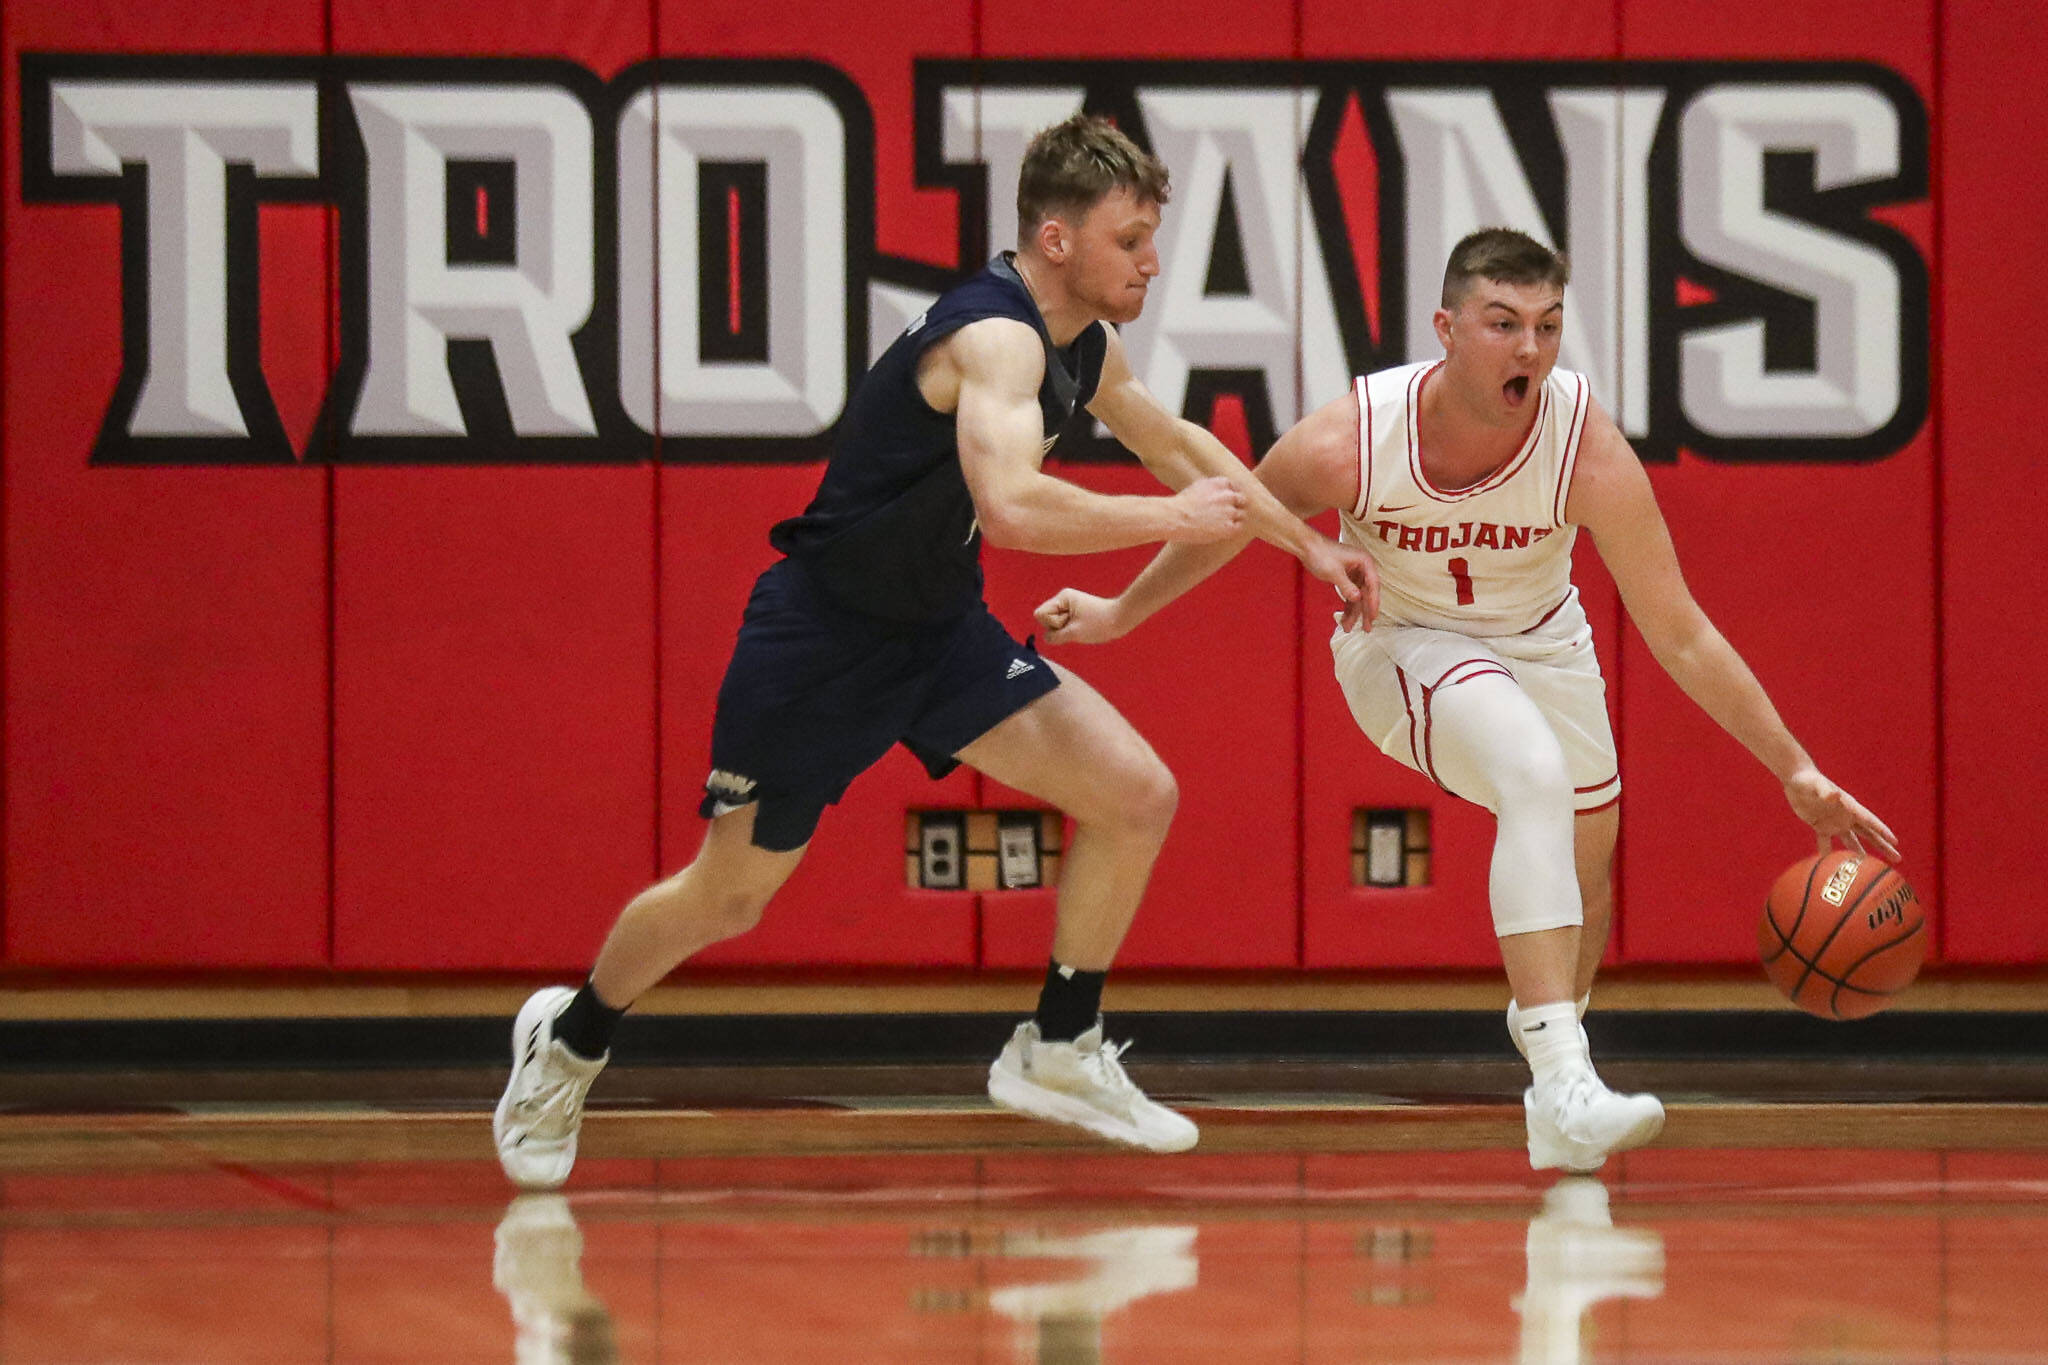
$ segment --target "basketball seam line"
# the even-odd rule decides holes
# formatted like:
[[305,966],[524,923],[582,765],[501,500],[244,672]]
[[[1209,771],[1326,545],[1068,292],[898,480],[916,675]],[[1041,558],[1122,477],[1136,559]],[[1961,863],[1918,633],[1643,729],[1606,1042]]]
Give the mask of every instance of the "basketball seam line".
[[[1880,954],[1909,942],[1925,927],[1924,914],[1922,919],[1914,925],[1912,930],[1868,952],[1847,966],[1840,977],[1832,977],[1824,972],[1820,974],[1835,981],[1837,996],[1843,988],[1860,993],[1884,996],[1893,993],[1872,990],[1853,985],[1847,978],[1853,975],[1857,968]],[[1832,997],[1829,1006],[1835,1008]],[[1814,970],[1819,971],[1816,963]]]
[[1791,947],[1790,940],[1783,929],[1776,923],[1771,902],[1767,896],[1763,916],[1763,924],[1779,938],[1781,944],[1777,950],[1767,953],[1762,953],[1760,948],[1761,961],[1767,966]]
[[[1861,995],[1883,998],[1896,993],[1858,986],[1846,981],[1839,980],[1828,973],[1816,969],[1807,976],[1817,975],[1822,980],[1831,984],[1836,989],[1830,994],[1829,1009],[1837,1019],[1842,1019],[1833,997],[1845,990]],[[1806,1009],[1795,1000],[1788,996],[1788,1001],[1799,1008]],[[1795,953],[1795,960],[1805,963],[1806,959],[1798,957]]]
[[[1797,961],[1809,969],[1808,975],[1819,975],[1824,979],[1867,993],[1882,993],[1855,986],[1819,966],[1817,959],[1808,957],[1802,953],[1787,939],[1783,930],[1773,921],[1768,921],[1769,927],[1780,940],[1779,948],[1761,959],[1767,964],[1788,953]],[[1911,930],[1873,949],[1863,957],[1850,964],[1847,970],[1853,972],[1854,968],[1873,957],[1909,941],[1926,926],[1924,916]]]
[[[1788,947],[1802,924],[1812,895],[1814,880],[1825,857],[1817,857],[1809,871],[1799,902],[1799,913],[1789,930],[1781,930]],[[1767,909],[1771,903],[1767,897]]]
[[[1857,895],[1854,901],[1843,907],[1842,912],[1827,936],[1814,950],[1814,961],[1808,968],[1794,988],[1794,996],[1805,985],[1807,978],[1817,970],[1817,962],[1846,923],[1851,919],[1871,893],[1889,875],[1897,875],[1886,865]],[[1802,918],[1806,905],[1802,901]]]

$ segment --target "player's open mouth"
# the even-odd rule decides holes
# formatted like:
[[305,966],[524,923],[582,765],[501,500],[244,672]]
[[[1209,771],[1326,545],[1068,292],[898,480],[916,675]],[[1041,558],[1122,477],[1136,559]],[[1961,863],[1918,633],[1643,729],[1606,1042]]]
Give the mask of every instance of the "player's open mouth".
[[1518,405],[1527,398],[1530,379],[1525,375],[1518,375],[1507,381],[1503,386],[1504,396],[1511,405]]

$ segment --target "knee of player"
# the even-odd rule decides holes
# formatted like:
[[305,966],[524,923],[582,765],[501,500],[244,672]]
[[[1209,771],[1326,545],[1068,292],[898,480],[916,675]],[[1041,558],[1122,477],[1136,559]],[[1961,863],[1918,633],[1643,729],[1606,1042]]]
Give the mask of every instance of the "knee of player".
[[759,923],[771,896],[743,886],[706,884],[708,880],[694,867],[642,893],[628,910],[656,917],[692,938],[713,942],[741,935]]
[[1128,766],[1117,774],[1111,819],[1137,831],[1163,838],[1176,812],[1179,799],[1178,782],[1171,770],[1156,757],[1148,755],[1145,761]]
[[1611,881],[1606,877],[1588,877],[1582,875],[1578,880],[1581,901],[1587,916],[1604,916],[1612,910],[1613,892]]
[[1551,736],[1543,736],[1538,739],[1502,747],[1489,766],[1502,804],[1536,802],[1570,808],[1573,794],[1571,778],[1561,748]]
[[1177,810],[1180,797],[1180,789],[1176,776],[1164,763],[1155,757],[1142,768],[1137,780],[1139,808],[1144,815],[1162,825],[1169,824]]
[[771,896],[745,888],[722,888],[713,891],[709,898],[709,917],[718,939],[731,938],[748,932],[760,922]]

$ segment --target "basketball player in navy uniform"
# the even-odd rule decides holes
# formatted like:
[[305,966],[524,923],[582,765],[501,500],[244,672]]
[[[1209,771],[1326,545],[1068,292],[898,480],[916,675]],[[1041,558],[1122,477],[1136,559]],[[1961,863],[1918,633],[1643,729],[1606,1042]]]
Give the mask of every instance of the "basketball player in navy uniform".
[[[632,900],[615,923],[582,990],[545,988],[525,1003],[514,1026],[514,1069],[493,1123],[501,1164],[520,1186],[558,1187],[572,1168],[582,1103],[622,1012],[695,951],[748,930],[796,867],[824,808],[898,742],[939,777],[963,763],[1062,809],[1076,824],[1063,864],[1051,961],[1035,1016],[1019,1026],[990,1072],[989,1094],[1002,1105],[1154,1151],[1185,1150],[1198,1139],[1191,1121],[1148,1100],[1124,1072],[1098,1018],[1102,982],[1137,907],[1178,799],[1174,779],[1143,738],[1096,690],[1011,637],[983,603],[979,543],[1069,555],[1161,542],[1207,543],[1244,533],[1270,540],[1337,587],[1351,621],[1370,618],[1374,585],[1369,555],[1321,536],[1292,515],[1210,433],[1165,411],[1132,373],[1113,324],[1137,319],[1159,265],[1153,239],[1168,192],[1167,169],[1103,120],[1076,117],[1037,136],[1020,168],[1020,246],[941,298],[879,358],[850,401],[822,482],[809,508],[770,534],[784,557],[757,580],[719,696],[702,814],[711,821],[695,861]],[[1044,473],[1040,464],[1064,426],[1091,413],[1175,493],[1150,497],[1101,495]]]
[[[1297,515],[1337,510],[1344,540],[1373,554],[1383,604],[1371,631],[1338,631],[1331,640],[1335,673],[1360,728],[1386,754],[1497,815],[1489,900],[1510,987],[1509,1032],[1533,1069],[1524,1104],[1532,1166],[1589,1172],[1609,1154],[1651,1141],[1664,1119],[1655,1097],[1611,1093],[1594,1072],[1580,1020],[1607,940],[1620,782],[1592,634],[1568,573],[1577,528],[1588,529],[1650,651],[1687,694],[1777,777],[1794,812],[1814,829],[1823,850],[1837,837],[1898,856],[1890,829],[1817,770],[1746,665],[1691,598],[1643,466],[1579,375],[1556,368],[1568,267],[1562,257],[1518,231],[1485,228],[1453,248],[1434,321],[1444,358],[1359,377],[1350,392],[1301,420],[1261,460],[1257,476]],[[1169,546],[1113,601],[1066,589],[1037,609],[1048,643],[1085,643],[1119,637],[1221,565],[1244,543],[1241,537],[1199,546]]]

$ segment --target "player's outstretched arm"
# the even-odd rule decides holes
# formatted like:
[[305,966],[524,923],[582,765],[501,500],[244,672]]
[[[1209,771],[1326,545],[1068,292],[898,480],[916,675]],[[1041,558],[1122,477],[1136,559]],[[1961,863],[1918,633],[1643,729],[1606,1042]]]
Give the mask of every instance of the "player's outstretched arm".
[[[1252,538],[1246,534],[1203,545],[1167,545],[1116,598],[1108,599],[1066,588],[1038,608],[1037,619],[1049,643],[1097,643],[1120,637],[1192,588],[1233,557]],[[1257,467],[1252,482],[1296,519],[1315,515],[1349,499],[1356,457],[1356,407],[1348,395],[1311,414],[1280,438]],[[1371,620],[1378,608],[1378,581],[1370,560],[1350,546],[1340,546],[1349,555],[1357,554],[1358,576],[1347,580],[1357,585],[1361,596],[1345,603],[1345,629]]]
[[962,469],[986,541],[993,545],[1051,554],[1088,553],[1164,541],[1206,542],[1235,535],[1244,525],[1245,497],[1227,478],[1193,479],[1171,496],[1103,495],[1042,472],[1043,420],[1037,396],[1044,373],[1043,347],[1034,328],[1010,319],[992,318],[972,323],[933,347],[920,371],[920,388],[935,407],[952,406]]
[[1132,372],[1119,336],[1111,330],[1097,391],[1089,410],[1164,483],[1176,489],[1203,477],[1227,476],[1245,493],[1248,532],[1295,556],[1311,574],[1333,585],[1346,605],[1346,629],[1369,617],[1368,596],[1376,596],[1376,584],[1366,552],[1331,540],[1310,527],[1267,488],[1208,429],[1170,414]]
[[1685,582],[1645,469],[1611,420],[1596,407],[1583,437],[1567,502],[1567,520],[1590,531],[1631,618],[1660,665],[1705,712],[1758,758],[1779,779],[1796,814],[1813,828],[1823,851],[1838,837],[1862,848],[1867,844],[1893,860],[1900,856],[1895,837],[1883,822],[1821,773],[1786,725],[1751,670],[1697,604]]

